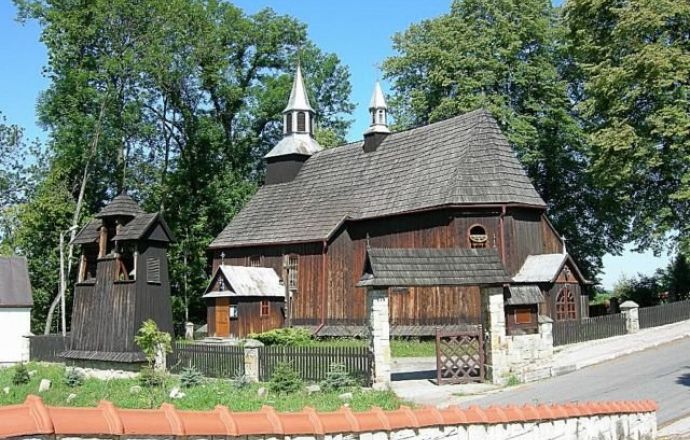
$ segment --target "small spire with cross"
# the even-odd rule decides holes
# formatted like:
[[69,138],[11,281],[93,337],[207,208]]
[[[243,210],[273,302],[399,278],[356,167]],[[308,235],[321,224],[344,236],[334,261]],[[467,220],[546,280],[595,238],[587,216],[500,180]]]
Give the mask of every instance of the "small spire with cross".
[[226,255],[224,251],[222,251],[220,255],[221,259],[221,265],[224,265],[224,259]]

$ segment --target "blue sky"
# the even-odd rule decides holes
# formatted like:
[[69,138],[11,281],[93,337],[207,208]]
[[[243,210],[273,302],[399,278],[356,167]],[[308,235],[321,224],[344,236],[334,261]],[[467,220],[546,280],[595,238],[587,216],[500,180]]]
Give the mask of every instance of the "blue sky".
[[[332,1],[316,0],[241,0],[233,2],[250,13],[269,6],[279,13],[293,15],[308,25],[309,36],[323,50],[336,53],[350,69],[353,88],[352,100],[357,106],[353,116],[354,121],[348,137],[352,139],[358,138],[367,126],[367,105],[379,71],[377,67],[384,59],[392,54],[391,36],[418,21],[440,15],[448,10],[450,0],[380,0],[375,2],[367,0]],[[29,138],[45,138],[45,134],[37,124],[35,113],[36,102],[40,93],[49,84],[42,75],[42,69],[47,61],[46,50],[39,40],[39,29],[35,21],[23,25],[15,21],[16,11],[12,1],[0,1],[0,100],[0,110],[11,122],[24,127]],[[602,277],[602,284],[609,289],[623,274],[632,275],[638,272],[649,273],[667,264],[668,257],[656,258],[651,253],[639,254],[627,251],[621,256],[607,256],[604,260],[605,272]]]

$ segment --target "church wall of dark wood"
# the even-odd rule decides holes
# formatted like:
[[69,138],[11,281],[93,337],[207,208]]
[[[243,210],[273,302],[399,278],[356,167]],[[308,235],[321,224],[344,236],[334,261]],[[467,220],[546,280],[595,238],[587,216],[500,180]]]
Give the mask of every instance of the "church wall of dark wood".
[[[235,248],[225,249],[225,264],[248,266],[250,256],[261,256],[261,266],[274,268],[281,275],[284,254],[293,253],[299,255],[299,288],[294,297],[293,312],[294,323],[300,325],[316,325],[321,324],[323,313],[321,306],[325,298],[326,324],[364,324],[366,317],[366,289],[355,287],[362,274],[366,252],[367,238],[371,247],[403,248],[431,248],[470,247],[469,230],[473,225],[481,225],[485,230],[487,237],[486,247],[495,247],[502,255],[501,208],[496,208],[468,209],[448,209],[345,223],[329,241],[325,261],[322,253],[323,243]],[[543,219],[541,210],[515,209],[509,208],[503,220],[503,238],[506,242],[505,257],[507,270],[513,274],[518,271],[527,255],[560,252],[560,241]],[[405,301],[396,299],[396,306],[391,308],[392,319],[420,321],[444,320],[448,316],[467,316],[469,320],[478,320],[479,300],[473,301],[467,310],[464,300],[474,296],[462,292],[451,294],[446,290],[427,291],[413,288]],[[220,250],[213,250],[213,271],[220,263]],[[323,297],[324,280],[327,294]],[[462,296],[463,302],[455,301]]]

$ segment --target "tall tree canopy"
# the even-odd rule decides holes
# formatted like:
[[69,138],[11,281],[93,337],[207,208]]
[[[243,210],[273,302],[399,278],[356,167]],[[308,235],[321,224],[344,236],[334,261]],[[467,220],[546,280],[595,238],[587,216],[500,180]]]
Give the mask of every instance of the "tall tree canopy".
[[690,255],[690,152],[690,2],[673,0],[570,0],[566,3],[565,15],[576,75],[576,87],[581,111],[591,135],[592,168],[597,184],[611,193],[621,208],[624,221],[630,225],[629,239],[636,241],[640,247],[659,249],[671,239],[685,255]]
[[612,214],[610,201],[594,188],[587,172],[586,137],[573,110],[567,82],[562,73],[565,62],[562,29],[558,14],[549,0],[455,0],[448,14],[412,26],[394,37],[396,55],[386,60],[383,67],[386,76],[392,80],[394,115],[398,125],[411,126],[437,121],[482,107],[492,111],[548,206],[549,214],[557,229],[569,238],[569,248],[589,275],[594,275],[601,266],[601,257],[608,251],[617,249],[621,226],[607,217]]
[[[326,54],[307,39],[305,26],[293,18],[279,15],[267,9],[250,16],[229,3],[213,0],[96,0],[84,3],[67,0],[15,0],[23,19],[37,19],[42,26],[42,40],[48,48],[49,60],[45,73],[52,82],[41,98],[38,108],[40,120],[50,131],[49,166],[38,193],[61,194],[63,188],[81,218],[94,213],[117,192],[125,188],[149,210],[162,210],[178,240],[171,250],[171,268],[179,320],[190,298],[197,297],[205,281],[206,246],[252,193],[263,174],[261,156],[278,140],[280,115],[289,94],[293,70],[299,57],[309,85],[313,105],[321,116],[318,136],[336,143],[343,139],[349,124],[346,116],[351,112],[349,72],[334,54]],[[70,224],[70,214],[59,218],[46,218],[54,231],[42,238],[48,242]],[[39,261],[55,250],[49,246],[33,255],[24,245],[28,257]],[[20,222],[20,228],[43,227]]]

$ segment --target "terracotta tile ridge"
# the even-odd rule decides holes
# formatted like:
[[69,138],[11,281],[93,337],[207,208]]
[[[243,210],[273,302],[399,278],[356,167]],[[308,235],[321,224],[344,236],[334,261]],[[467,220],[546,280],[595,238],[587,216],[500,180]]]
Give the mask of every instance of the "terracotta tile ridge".
[[[30,434],[51,434],[54,432],[54,428],[52,419],[47,408],[44,404],[41,398],[35,395],[28,395],[23,405],[27,408],[32,419],[37,432]],[[3,434],[0,430],[0,436]]]
[[233,413],[225,406],[221,405],[217,405],[214,410],[218,415],[220,420],[224,426],[226,435],[231,436],[239,436],[239,430],[236,421],[233,416]]
[[[127,434],[127,424],[134,424],[136,432],[144,430],[150,425],[151,434],[183,437],[201,435],[206,430],[230,437],[271,434],[279,436],[283,435],[312,434],[321,436],[329,434],[386,431],[434,426],[443,426],[547,421],[578,417],[601,416],[613,414],[638,414],[658,411],[658,404],[652,400],[587,402],[570,402],[562,404],[547,404],[517,406],[505,405],[482,408],[475,405],[465,409],[455,406],[442,409],[431,407],[413,409],[403,406],[396,410],[388,411],[375,407],[368,411],[355,413],[345,405],[335,412],[317,412],[314,408],[306,407],[301,412],[289,413],[278,413],[273,407],[265,406],[258,412],[233,412],[224,406],[217,406],[211,411],[178,411],[173,404],[163,403],[159,409],[149,410],[118,409],[110,402],[102,400],[96,408],[46,407],[39,396],[29,395],[23,404],[0,407],[0,419],[5,417],[13,423],[0,423],[0,438],[17,437],[36,435],[63,435],[64,426],[73,424],[82,417],[87,417],[94,422],[87,430],[101,430],[105,432],[82,432],[89,435],[98,434],[116,436]],[[80,434],[78,423],[76,431],[67,434]],[[204,427],[204,423],[213,423],[213,427]]]
[[379,407],[372,407],[371,412],[374,413],[381,424],[383,430],[387,431],[391,431],[391,425],[388,419],[388,417],[386,413]]
[[308,419],[314,428],[313,433],[317,435],[325,435],[326,433],[322,422],[319,415],[313,407],[305,407],[302,411],[307,415]]
[[340,410],[344,417],[348,422],[352,428],[351,432],[360,432],[360,426],[359,422],[350,408],[346,406],[342,406]]
[[110,431],[108,434],[119,435],[124,434],[124,425],[121,419],[118,411],[111,402],[105,400],[101,400],[97,408],[100,409],[104,419],[109,427]]
[[177,436],[185,436],[186,434],[183,423],[174,405],[167,403],[163,403],[160,408],[163,412],[170,426],[170,434]]
[[270,406],[263,406],[261,409],[261,413],[265,414],[267,419],[271,425],[274,431],[273,434],[283,434],[285,433],[283,425],[280,418],[274,408]]
[[419,427],[439,426],[444,424],[444,418],[441,412],[436,407],[432,406],[425,406],[427,407],[419,408],[414,410],[415,416]]

